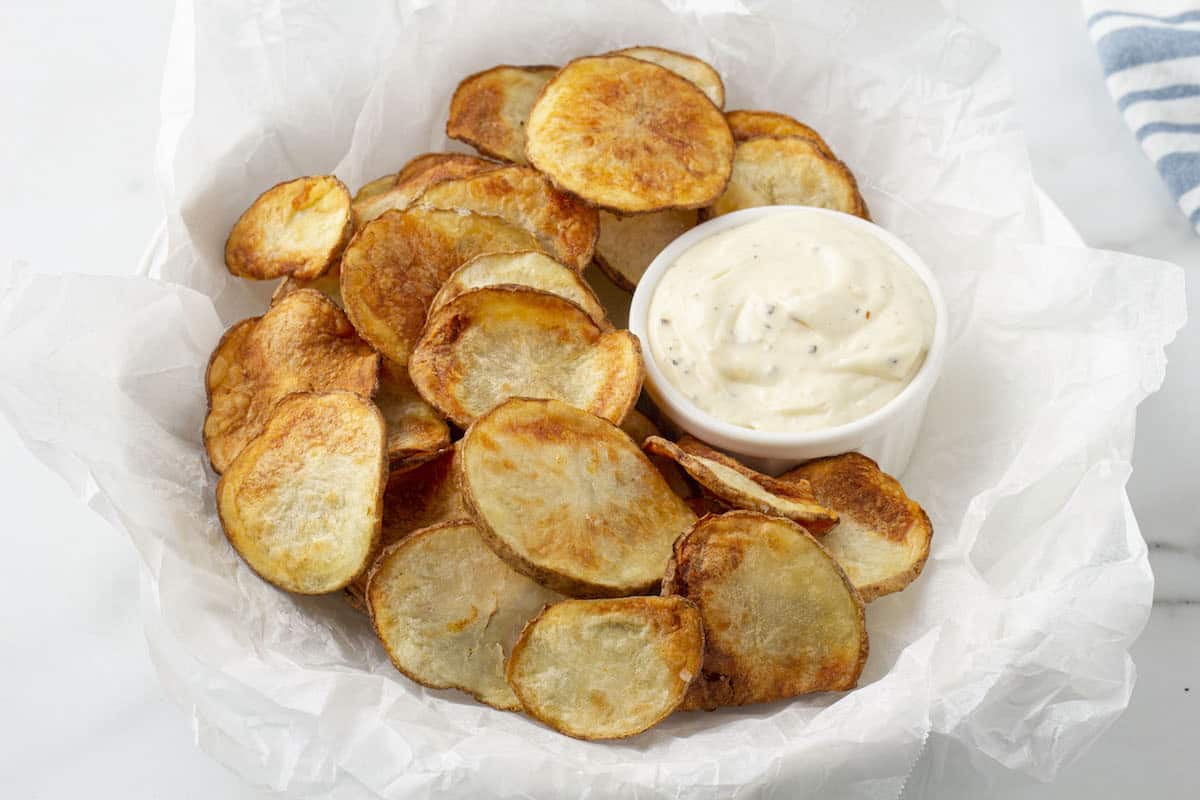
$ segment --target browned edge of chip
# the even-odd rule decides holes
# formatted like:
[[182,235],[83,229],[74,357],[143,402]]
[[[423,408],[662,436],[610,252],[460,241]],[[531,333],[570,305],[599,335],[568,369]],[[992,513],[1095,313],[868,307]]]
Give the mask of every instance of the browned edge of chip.
[[[796,136],[809,139],[826,158],[838,160],[824,138],[813,128],[788,115],[774,111],[751,109],[734,109],[726,112],[726,118],[737,143],[762,136]],[[759,129],[756,123],[766,120],[768,128]]]
[[212,405],[213,393],[211,387],[211,373],[217,357],[227,345],[233,345],[240,349],[242,342],[234,342],[234,337],[243,337],[249,334],[255,324],[261,319],[261,315],[244,319],[234,323],[224,332],[210,355],[206,365],[204,381],[205,385],[206,405],[205,416],[201,423],[202,441],[204,446],[206,461],[213,472],[219,475],[222,471],[218,469],[213,461],[209,433],[207,429],[207,420],[212,411]]
[[[647,50],[654,51],[698,63],[711,73],[711,77],[714,81],[719,97],[715,98],[711,97],[705,87],[698,83],[694,83],[718,108],[723,110],[726,99],[726,88],[723,80],[719,72],[712,64],[694,55],[680,51],[654,45],[629,45],[602,55],[622,55],[640,60],[646,60],[659,66],[665,66],[660,63],[639,58],[635,55],[630,55],[630,51]],[[681,73],[674,73],[683,77],[691,82],[689,78]]]
[[[803,524],[807,530],[815,535],[820,535],[838,523],[838,514],[817,502],[806,482],[784,482],[750,469],[734,459],[710,447],[690,436],[684,436],[676,444],[660,437],[649,437],[644,444],[644,449],[653,454],[672,459],[706,489],[722,501],[736,508],[784,516]],[[768,494],[776,496],[800,507],[794,511],[786,514],[755,499],[734,487],[728,485],[702,460],[709,460],[734,471],[760,487]]]

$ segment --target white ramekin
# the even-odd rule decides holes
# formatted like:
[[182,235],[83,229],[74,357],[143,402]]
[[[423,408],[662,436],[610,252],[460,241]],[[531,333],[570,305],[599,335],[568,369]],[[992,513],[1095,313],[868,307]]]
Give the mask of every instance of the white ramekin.
[[[871,222],[839,212],[817,208],[791,205],[758,207],[730,213],[708,221],[681,235],[659,253],[639,281],[630,306],[629,329],[639,338],[646,369],[646,389],[658,408],[683,430],[723,450],[747,464],[769,474],[777,474],[806,460],[856,450],[876,460],[884,471],[897,476],[905,470],[919,432],[930,393],[940,374],[946,347],[948,321],[944,300],[936,279],[922,259],[899,238]],[[901,393],[873,413],[847,424],[812,432],[774,432],[748,429],[720,420],[692,403],[667,380],[655,361],[649,342],[647,320],[651,299],[663,275],[684,252],[708,236],[775,214],[797,212],[810,215],[833,215],[882,241],[900,255],[927,286],[935,309],[935,329],[932,344],[921,368]]]

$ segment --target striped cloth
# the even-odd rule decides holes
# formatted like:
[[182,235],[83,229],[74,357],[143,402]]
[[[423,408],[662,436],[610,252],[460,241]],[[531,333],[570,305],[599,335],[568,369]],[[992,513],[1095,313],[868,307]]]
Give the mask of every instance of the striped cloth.
[[1083,0],[1089,33],[1098,51],[1109,91],[1148,156],[1152,160],[1194,228],[1200,233],[1200,0]]

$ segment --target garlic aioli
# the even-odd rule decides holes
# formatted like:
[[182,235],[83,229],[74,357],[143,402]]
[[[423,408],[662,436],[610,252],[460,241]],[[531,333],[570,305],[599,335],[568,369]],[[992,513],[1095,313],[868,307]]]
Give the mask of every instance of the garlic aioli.
[[741,427],[778,432],[812,431],[848,423],[875,411],[902,391],[919,369],[932,343],[935,321],[933,302],[924,282],[888,244],[835,215],[781,212],[707,237],[683,253],[664,273],[652,297],[646,324],[651,354],[669,382],[698,406],[718,418]]

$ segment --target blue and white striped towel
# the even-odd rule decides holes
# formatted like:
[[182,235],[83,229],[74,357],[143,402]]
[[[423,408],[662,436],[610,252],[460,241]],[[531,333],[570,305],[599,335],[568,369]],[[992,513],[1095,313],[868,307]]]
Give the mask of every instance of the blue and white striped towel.
[[1200,0],[1083,0],[1089,32],[1099,54],[1109,91],[1148,156],[1152,160],[1194,228],[1200,233]]

